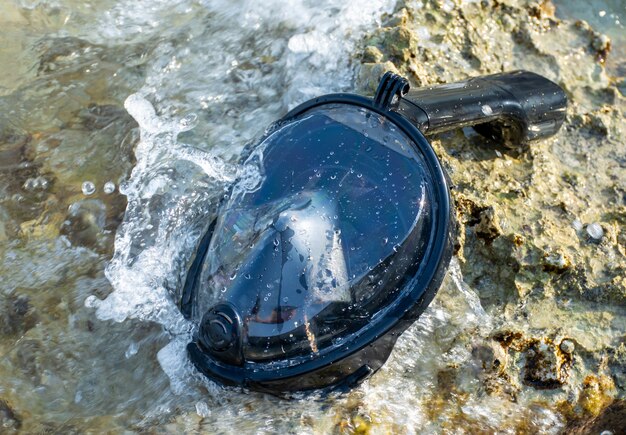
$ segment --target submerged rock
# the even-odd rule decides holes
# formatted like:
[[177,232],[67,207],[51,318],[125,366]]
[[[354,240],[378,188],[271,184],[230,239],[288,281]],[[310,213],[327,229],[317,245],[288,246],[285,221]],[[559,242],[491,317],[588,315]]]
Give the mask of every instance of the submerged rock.
[[12,293],[7,295],[0,295],[0,337],[14,337],[27,331],[36,325],[37,317],[30,303],[28,296]]
[[2,433],[10,434],[14,433],[18,433],[22,423],[21,419],[12,407],[4,400],[0,398],[0,428]]

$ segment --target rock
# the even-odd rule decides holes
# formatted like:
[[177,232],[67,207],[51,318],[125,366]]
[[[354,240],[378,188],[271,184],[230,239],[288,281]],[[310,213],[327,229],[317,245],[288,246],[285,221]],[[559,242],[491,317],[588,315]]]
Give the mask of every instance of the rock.
[[483,239],[489,243],[502,234],[502,230],[497,220],[495,210],[493,206],[490,206],[479,211],[478,216],[478,221],[475,225],[475,230],[478,237]]
[[599,62],[604,63],[612,47],[610,38],[603,34],[595,34],[591,42],[591,47],[595,50],[596,54],[596,58]]
[[378,31],[370,40],[370,45],[380,46],[385,48],[384,53],[388,55],[390,59],[399,62],[405,62],[414,57],[417,50],[417,39],[414,33],[407,28],[402,26],[385,28]]
[[384,56],[382,52],[375,46],[367,46],[364,51],[362,59],[364,63],[380,63]]
[[555,249],[557,250],[547,253],[545,253],[543,259],[543,269],[549,272],[562,273],[571,268],[572,264],[571,259],[560,249]]
[[586,415],[594,416],[598,416],[605,407],[613,401],[612,397],[615,390],[615,386],[612,379],[605,375],[593,375],[589,375],[583,380],[582,391],[579,397],[578,404]]
[[382,63],[367,63],[361,64],[357,78],[357,87],[363,91],[361,92],[372,94],[376,91],[379,82],[384,73],[388,71],[398,73],[398,71],[393,63],[389,62]]
[[508,356],[505,350],[498,342],[492,340],[490,341],[481,343],[477,343],[472,346],[472,356],[477,364],[487,373],[493,373],[500,374],[504,373],[508,363]]
[[102,201],[94,199],[89,199],[76,202],[70,205],[66,219],[61,228],[61,234],[66,235],[73,244],[92,248],[104,243],[105,235],[102,233],[106,223],[106,208]]
[[571,361],[571,354],[565,353],[550,340],[544,339],[531,341],[525,351],[524,382],[538,389],[551,389],[558,388],[565,383],[569,375],[568,371]]
[[568,339],[563,339],[565,340],[562,340],[559,346],[560,350],[565,353],[569,354],[573,353],[575,349],[575,345],[574,342]]
[[565,433],[572,435],[584,435],[589,434],[610,435],[608,434],[616,435],[626,433],[626,400],[618,400],[602,410],[598,416],[579,420],[569,425]]

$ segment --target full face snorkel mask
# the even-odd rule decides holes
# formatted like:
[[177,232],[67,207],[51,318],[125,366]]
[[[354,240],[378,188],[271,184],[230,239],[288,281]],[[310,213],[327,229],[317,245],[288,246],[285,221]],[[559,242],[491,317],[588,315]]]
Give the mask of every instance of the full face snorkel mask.
[[555,135],[564,120],[567,100],[562,88],[538,74],[519,71],[470,79],[464,82],[412,90],[404,78],[388,73],[382,78],[374,99],[351,94],[330,94],[303,103],[275,124],[242,158],[242,163],[258,165],[262,178],[253,189],[245,179],[235,182],[200,243],[185,282],[180,306],[183,314],[199,324],[193,341],[187,350],[195,366],[208,377],[227,385],[239,385],[254,390],[276,393],[326,388],[351,387],[379,369],[388,357],[398,336],[417,319],[435,296],[452,255],[454,227],[449,184],[438,159],[424,135],[472,125],[479,133],[512,147]]

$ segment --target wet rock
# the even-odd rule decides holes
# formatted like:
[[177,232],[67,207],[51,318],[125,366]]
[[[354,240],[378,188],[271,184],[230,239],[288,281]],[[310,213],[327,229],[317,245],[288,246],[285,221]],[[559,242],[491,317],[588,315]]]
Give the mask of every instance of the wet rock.
[[78,119],[84,128],[90,131],[95,131],[104,129],[113,123],[117,122],[121,125],[128,124],[133,127],[136,127],[136,123],[123,107],[112,105],[104,105],[92,104],[86,109],[82,109],[78,114]]
[[492,338],[501,345],[504,351],[515,355],[514,360],[520,359],[523,365],[521,373],[523,383],[539,390],[559,388],[567,382],[569,377],[575,346],[571,339],[562,339],[558,344],[550,338],[541,338],[527,337],[520,331],[503,330],[495,333]]
[[382,53],[377,47],[373,46],[369,46],[367,47],[366,47],[363,53],[363,57],[362,59],[364,63],[379,63],[381,62],[383,58],[383,54]]
[[373,94],[376,90],[379,82],[384,73],[388,71],[398,73],[398,71],[392,62],[385,62],[383,63],[365,63],[361,64],[357,78],[357,86],[365,93],[369,93]]
[[106,209],[103,203],[98,200],[85,200],[76,202],[69,207],[67,218],[61,228],[61,233],[67,236],[73,244],[94,248],[103,243],[105,236],[103,233],[106,221]]
[[582,435],[591,434],[610,435],[608,434],[616,435],[626,433],[626,401],[622,400],[618,400],[607,407],[596,417],[590,417],[586,419],[578,420],[568,426],[566,433],[573,435]]
[[12,352],[12,362],[23,374],[27,376],[34,385],[39,385],[41,381],[41,375],[42,369],[38,360],[38,356],[42,351],[43,347],[41,343],[35,340],[29,339],[20,340]]
[[525,358],[524,375],[524,382],[538,389],[551,389],[558,388],[565,383],[569,375],[569,367],[571,363],[571,354],[565,353],[550,340],[545,339],[531,341],[528,345],[524,353]]
[[372,433],[372,422],[370,417],[363,415],[357,414],[345,419],[341,420],[336,427],[340,434],[361,435],[366,435]]
[[472,350],[472,356],[477,364],[486,372],[500,374],[504,373],[508,363],[508,355],[502,346],[495,341],[490,341],[488,342],[478,343],[473,345]]
[[531,3],[529,6],[529,15],[535,18],[554,18],[556,9],[553,3],[549,0],[543,0],[536,3]]
[[502,234],[503,230],[499,224],[496,213],[496,209],[494,205],[486,205],[480,204],[464,196],[459,195],[456,199],[457,209],[461,216],[461,220],[469,227],[473,228],[478,238],[483,239],[485,242],[490,243]]
[[515,400],[519,390],[512,382],[507,370],[509,363],[509,356],[505,348],[499,343],[493,340],[483,342],[474,344],[472,348],[472,357],[475,365],[479,370],[476,376],[483,384],[485,390],[488,394],[501,397],[507,400]]
[[575,345],[573,341],[568,339],[563,339],[565,340],[562,340],[559,346],[560,350],[565,353],[567,354],[571,354],[573,353],[575,349]]
[[0,432],[7,434],[17,433],[20,428],[22,424],[22,420],[15,411],[9,404],[9,403],[2,399],[0,399]]
[[[506,353],[508,363],[502,373],[493,367],[494,351],[488,341],[471,341],[472,360],[485,392],[513,399],[517,394],[502,394],[502,386],[516,386],[550,402],[553,397],[567,395],[569,402],[578,400],[569,390],[582,388],[584,400],[576,407],[590,409],[604,387],[593,387],[594,381],[582,381],[591,374],[597,375],[599,360],[616,379],[624,379],[623,358],[605,358],[615,354],[623,328],[621,308],[626,304],[626,233],[621,209],[626,203],[626,195],[618,180],[625,180],[624,151],[626,128],[624,117],[623,80],[610,80],[602,64],[611,49],[611,41],[582,22],[561,22],[558,6],[549,1],[457,2],[429,1],[409,4],[393,25],[414,32],[415,47],[404,37],[405,48],[410,47],[408,58],[389,45],[392,33],[387,30],[377,32],[367,43],[378,48],[415,87],[459,80],[471,76],[520,68],[539,72],[562,86],[569,96],[568,117],[561,131],[553,140],[543,141],[525,149],[508,151],[468,132],[447,134],[432,139],[432,144],[451,177],[459,226],[456,250],[466,284],[476,291],[486,312],[497,313],[498,320],[518,327],[493,337]],[[618,381],[618,396],[623,399],[625,382]]]
[[497,220],[495,210],[493,206],[490,206],[479,211],[478,216],[478,221],[475,225],[475,230],[478,237],[483,239],[487,242],[492,242],[496,238],[502,234],[502,230]]
[[390,60],[398,62],[405,62],[414,57],[417,50],[417,39],[414,33],[401,25],[396,27],[384,28],[380,30],[370,39],[369,44],[375,46],[381,46],[386,48],[385,52],[389,57]]
[[609,404],[613,401],[613,395],[615,391],[615,386],[612,379],[605,375],[588,375],[584,380],[582,386],[582,391],[579,398],[578,404],[587,415],[596,416]]
[[595,50],[596,54],[596,58],[599,62],[603,63],[606,61],[607,57],[611,50],[611,41],[609,37],[605,35],[601,34],[595,34],[591,42],[591,47]]
[[544,254],[543,261],[543,268],[545,271],[557,273],[562,273],[566,271],[572,267],[572,263],[570,257],[564,253],[561,249],[557,249],[553,251]]

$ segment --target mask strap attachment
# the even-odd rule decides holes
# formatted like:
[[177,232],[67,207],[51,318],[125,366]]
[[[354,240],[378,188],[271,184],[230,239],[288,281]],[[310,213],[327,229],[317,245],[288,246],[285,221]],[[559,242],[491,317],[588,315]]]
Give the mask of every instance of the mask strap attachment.
[[374,98],[374,104],[380,108],[385,110],[389,110],[393,104],[397,104],[404,95],[409,92],[410,88],[408,80],[396,74],[390,72],[386,72],[381,79]]

